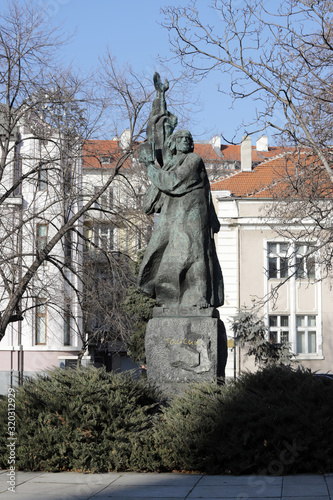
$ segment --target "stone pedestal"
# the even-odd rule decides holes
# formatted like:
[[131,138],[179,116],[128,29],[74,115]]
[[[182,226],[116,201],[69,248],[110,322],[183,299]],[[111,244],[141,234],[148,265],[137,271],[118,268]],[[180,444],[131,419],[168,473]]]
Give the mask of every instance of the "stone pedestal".
[[148,380],[157,386],[165,393],[179,393],[185,391],[187,383],[212,382],[224,377],[227,354],[227,342],[224,324],[219,318],[218,310],[212,308],[196,310],[192,308],[184,309],[177,309],[155,308],[153,318],[148,323],[146,331],[145,345],[147,364]]

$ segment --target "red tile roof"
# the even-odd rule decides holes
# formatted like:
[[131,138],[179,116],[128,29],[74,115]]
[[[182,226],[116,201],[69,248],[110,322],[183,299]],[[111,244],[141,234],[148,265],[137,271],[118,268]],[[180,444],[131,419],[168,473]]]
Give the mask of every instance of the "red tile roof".
[[[256,146],[252,146],[252,162],[256,163],[261,162],[268,158],[276,156],[286,151],[286,148],[282,147],[269,147],[267,151],[257,151]],[[221,152],[225,160],[230,161],[236,161],[241,162],[241,145],[221,145]]]
[[265,161],[255,167],[249,172],[244,172],[240,171],[211,184],[211,191],[230,191],[231,196],[250,198],[268,198],[297,197],[308,196],[314,193],[316,197],[332,197],[333,192],[333,188],[324,169],[320,165],[317,159],[307,152],[303,152],[299,157],[297,153],[285,153],[279,156]]
[[211,144],[207,143],[195,143],[194,146],[194,152],[198,154],[205,161],[217,162],[221,162],[223,160],[221,156],[217,154]]
[[[114,167],[117,161],[122,156],[122,151],[117,140],[89,140],[84,144],[83,151],[83,168],[110,168]],[[202,157],[205,162],[221,162],[221,158],[214,150],[211,144],[195,143],[194,147],[194,151]],[[125,167],[130,167],[129,161],[125,163]],[[111,159],[109,163],[107,163],[107,158]],[[101,161],[103,157],[104,161]]]
[[[123,153],[117,140],[89,140],[84,143],[83,149],[83,168],[112,168],[116,166],[117,162],[121,157]],[[125,167],[129,167],[130,165],[129,161],[126,161],[124,165]]]

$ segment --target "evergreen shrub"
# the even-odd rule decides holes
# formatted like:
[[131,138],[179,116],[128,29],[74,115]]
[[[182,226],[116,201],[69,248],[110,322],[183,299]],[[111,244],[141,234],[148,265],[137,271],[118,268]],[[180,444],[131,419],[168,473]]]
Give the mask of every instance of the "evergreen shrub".
[[[155,390],[147,386],[144,380],[134,380],[130,374],[105,373],[105,369],[55,370],[26,382],[16,393],[16,464],[19,469],[52,471],[71,470],[99,472],[115,470],[152,471],[193,471],[212,474],[265,474],[326,473],[333,471],[333,381],[299,368],[295,370],[288,367],[266,367],[255,373],[245,373],[238,379],[224,385],[204,384],[193,386],[183,395],[169,400],[166,404]],[[7,468],[7,399],[0,401],[0,467]]]
[[[53,471],[70,470],[84,471],[137,470],[146,469],[147,455],[144,450],[153,448],[149,442],[153,416],[159,408],[159,398],[156,391],[147,387],[144,381],[134,380],[131,374],[123,374],[108,373],[103,369],[58,369],[29,380],[16,393],[16,466],[20,469]],[[3,400],[0,404],[0,467],[7,468],[7,402]],[[148,458],[153,461],[153,453]],[[155,464],[151,462],[150,467],[154,468]]]
[[155,439],[161,451],[162,466],[172,470],[195,470],[201,472],[219,474],[263,474],[324,473],[333,471],[333,382],[300,368],[296,370],[286,367],[270,367],[251,373],[244,374],[237,380],[222,386],[202,385],[192,388],[185,396],[176,398],[164,412],[162,423],[155,431]]

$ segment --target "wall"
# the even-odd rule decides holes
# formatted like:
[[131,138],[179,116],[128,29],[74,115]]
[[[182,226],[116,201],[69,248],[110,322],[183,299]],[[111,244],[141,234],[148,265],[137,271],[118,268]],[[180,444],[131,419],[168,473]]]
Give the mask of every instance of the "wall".
[[[290,337],[292,341],[292,350],[296,353],[296,315],[315,315],[317,319],[317,352],[312,354],[301,354],[296,357],[302,365],[322,372],[333,371],[333,337],[331,333],[333,321],[333,312],[331,308],[331,291],[330,284],[326,281],[320,282],[291,278],[279,288],[276,295],[272,297],[270,293],[276,285],[281,284],[281,279],[267,279],[267,242],[282,240],[263,217],[262,206],[267,204],[267,200],[262,201],[246,199],[235,199],[215,192],[221,229],[217,237],[217,248],[225,283],[225,305],[220,308],[220,315],[225,324],[229,339],[234,335],[230,327],[230,321],[239,308],[245,307],[250,308],[261,303],[261,312],[268,319],[268,314],[279,315],[288,315],[290,323]],[[252,359],[245,360],[244,353],[237,348],[235,361],[234,350],[229,349],[229,356],[227,368],[227,376],[232,376],[235,364],[237,371],[247,369],[251,370],[255,369]]]

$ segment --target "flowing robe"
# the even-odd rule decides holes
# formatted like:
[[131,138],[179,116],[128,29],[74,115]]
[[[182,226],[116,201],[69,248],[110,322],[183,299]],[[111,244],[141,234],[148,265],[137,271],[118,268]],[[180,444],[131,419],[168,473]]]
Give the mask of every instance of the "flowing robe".
[[160,212],[159,220],[148,245],[140,269],[138,279],[138,287],[149,296],[157,299],[160,304],[168,307],[219,306],[223,304],[223,279],[215,248],[214,235],[220,227],[212,201],[208,177],[202,159],[195,153],[178,154],[161,169],[151,165],[147,168],[152,184],[146,195],[145,208],[147,213]]

